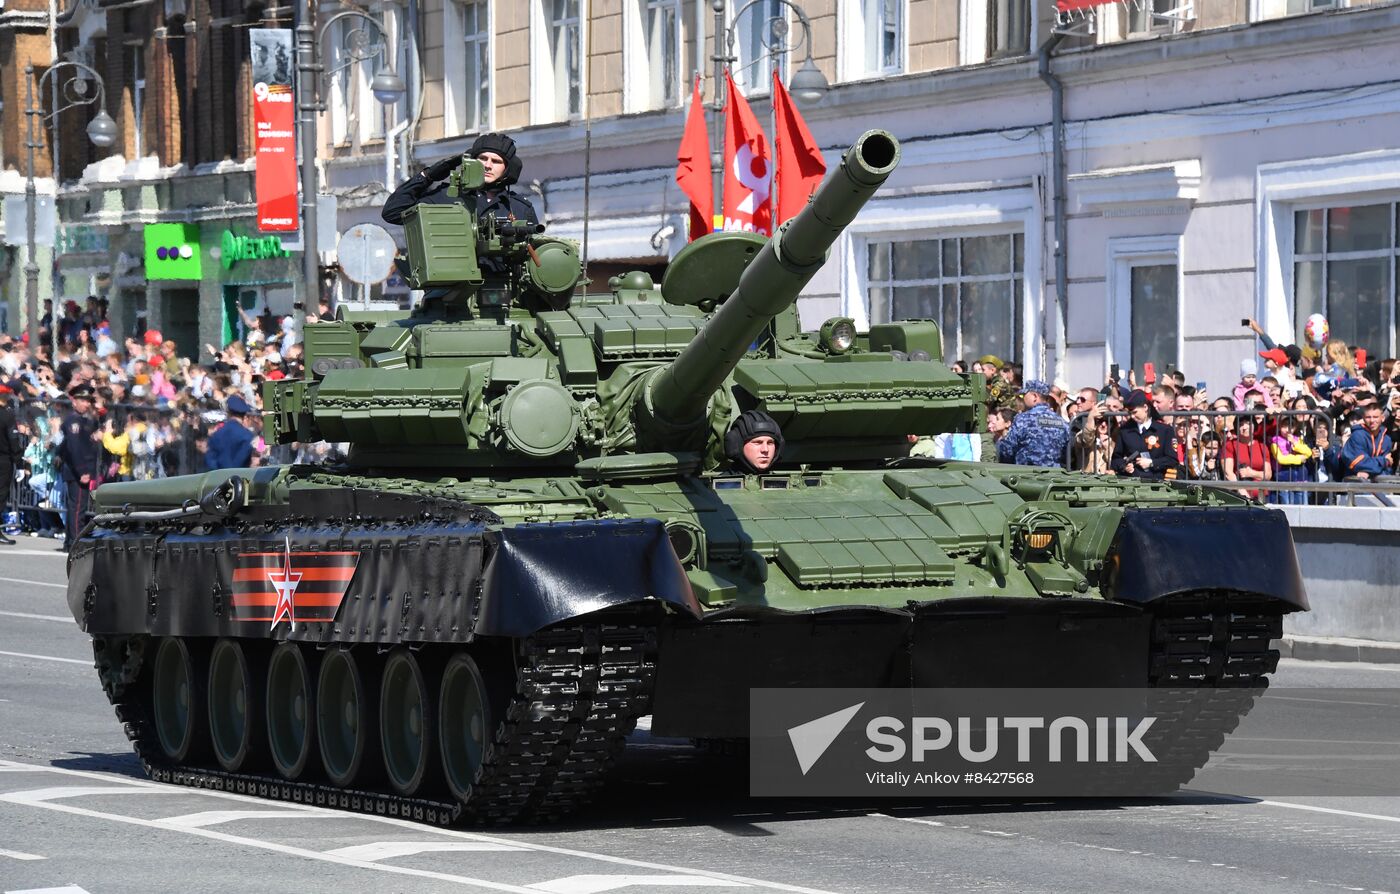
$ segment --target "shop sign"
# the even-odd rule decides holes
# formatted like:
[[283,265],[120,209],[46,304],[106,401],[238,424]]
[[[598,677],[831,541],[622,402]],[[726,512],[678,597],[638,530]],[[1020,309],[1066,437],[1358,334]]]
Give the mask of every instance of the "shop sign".
[[90,226],[63,226],[59,228],[56,254],[83,253],[108,253],[110,246],[108,234]]
[[220,262],[225,270],[231,269],[236,262],[290,257],[292,253],[284,248],[279,237],[275,236],[252,237],[243,235],[237,235],[227,229],[222,232],[220,247]]
[[174,223],[157,223],[144,226],[144,266],[147,280],[198,280],[202,278],[200,227],[196,224]]
[[253,84],[255,130],[254,134],[255,184],[258,230],[266,232],[296,231],[299,227],[298,214],[293,88],[292,83],[292,30],[277,28],[249,29]]

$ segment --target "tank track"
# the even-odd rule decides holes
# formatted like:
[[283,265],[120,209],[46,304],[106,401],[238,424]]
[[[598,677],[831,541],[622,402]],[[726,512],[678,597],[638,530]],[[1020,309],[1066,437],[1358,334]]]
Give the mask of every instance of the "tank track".
[[94,641],[97,665],[109,697],[147,775],[154,781],[368,814],[398,817],[438,826],[467,822],[495,824],[553,821],[581,807],[600,786],[640,716],[648,713],[656,660],[656,635],[653,627],[587,623],[548,628],[522,641],[515,654],[516,682],[490,752],[466,805],[454,798],[410,797],[390,792],[336,787],[311,780],[294,781],[253,773],[232,773],[211,767],[171,765],[161,754],[139,686],[105,685],[122,673],[112,665],[113,656],[98,639]]
[[1277,604],[1223,592],[1209,592],[1168,599],[1153,615],[1149,678],[1152,688],[1162,690],[1154,703],[1159,719],[1143,738],[1158,759],[1158,764],[1125,766],[1122,773],[1109,771],[1101,782],[1117,794],[1123,791],[1169,793],[1188,783],[1251,709],[1256,699],[1269,685],[1268,675],[1276,670],[1281,655],[1270,643],[1282,634],[1282,610]]

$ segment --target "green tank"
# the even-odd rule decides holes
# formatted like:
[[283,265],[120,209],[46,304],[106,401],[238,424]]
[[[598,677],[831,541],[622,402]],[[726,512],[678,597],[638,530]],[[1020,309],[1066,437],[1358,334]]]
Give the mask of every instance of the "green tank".
[[[405,218],[413,283],[428,295],[413,313],[350,313],[306,328],[306,380],[266,384],[264,428],[268,440],[348,444],[344,463],[272,467],[103,486],[94,493],[98,514],[70,555],[71,613],[92,638],[99,677],[147,771],[155,780],[442,823],[550,821],[588,802],[641,716],[652,715],[652,734],[722,741],[748,737],[751,687],[1157,686],[1240,689],[1240,712],[1276,665],[1282,615],[1307,606],[1284,517],[1221,491],[1020,467],[909,458],[909,433],[985,432],[984,383],[944,367],[938,326],[922,320],[873,325],[865,334],[841,317],[803,333],[793,305],[834,241],[899,163],[894,137],[872,130],[855,142],[803,211],[770,240],[734,232],[699,238],[676,257],[659,289],[641,272],[614,278],[608,291],[580,296],[577,246],[512,223],[479,222],[459,205],[420,205]],[[723,445],[732,420],[759,410],[782,425],[782,454],[760,475],[735,468]],[[1220,743],[1181,716],[1177,731],[1190,766],[1157,782],[1173,788]],[[480,167],[467,161],[453,177],[459,190],[480,184]]]

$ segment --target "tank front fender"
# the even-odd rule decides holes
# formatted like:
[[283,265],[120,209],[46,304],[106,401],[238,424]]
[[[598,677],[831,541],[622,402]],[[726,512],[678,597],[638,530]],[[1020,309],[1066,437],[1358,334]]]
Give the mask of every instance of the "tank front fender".
[[1125,510],[1109,560],[1109,589],[1113,599],[1143,605],[1174,594],[1200,590],[1227,590],[1279,600],[1295,611],[1309,608],[1288,522],[1283,512],[1258,506],[1209,508],[1146,508]]
[[492,537],[492,549],[486,570],[481,603],[474,629],[478,635],[525,636],[549,625],[596,611],[656,599],[698,617],[702,611],[660,521],[649,519],[582,521],[501,528]]

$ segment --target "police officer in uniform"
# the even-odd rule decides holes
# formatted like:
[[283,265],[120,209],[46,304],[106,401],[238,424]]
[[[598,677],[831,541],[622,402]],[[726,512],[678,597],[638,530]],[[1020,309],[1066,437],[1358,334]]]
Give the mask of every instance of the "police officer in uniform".
[[1051,389],[1045,381],[1033,379],[1026,381],[1021,393],[1026,409],[1015,417],[1007,433],[997,444],[998,461],[1022,465],[1058,467],[1063,465],[1070,436],[1069,425],[1046,402]]
[[62,418],[62,440],[58,450],[58,461],[65,486],[65,552],[73,546],[84,525],[83,514],[88,508],[90,491],[97,478],[101,457],[97,418],[93,411],[94,390],[85,382],[69,390],[73,410]]
[[1123,402],[1132,417],[1120,426],[1117,436],[1111,466],[1115,473],[1125,476],[1154,479],[1163,478],[1178,465],[1172,427],[1154,418],[1152,403],[1142,390],[1134,390]]
[[472,209],[478,217],[488,213],[503,221],[514,219],[538,224],[537,214],[530,202],[509,187],[518,182],[523,167],[513,139],[497,132],[478,136],[465,156],[482,162],[485,172],[485,185],[481,188],[455,197],[448,195],[448,177],[460,164],[464,156],[453,156],[439,161],[403,183],[393,192],[383,206],[382,217],[388,223],[401,225],[405,211],[418,204],[447,204],[459,201]]
[[222,426],[209,437],[206,452],[206,466],[210,471],[228,468],[246,468],[250,466],[253,453],[254,434],[247,426],[247,418],[252,412],[252,408],[241,396],[235,395],[228,399],[226,406],[227,417]]

